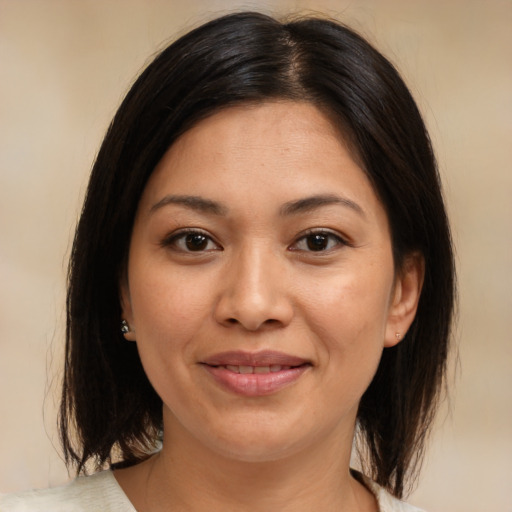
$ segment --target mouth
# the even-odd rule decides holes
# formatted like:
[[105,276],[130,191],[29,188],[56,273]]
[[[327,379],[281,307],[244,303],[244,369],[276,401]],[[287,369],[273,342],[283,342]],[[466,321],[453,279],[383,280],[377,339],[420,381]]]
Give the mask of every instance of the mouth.
[[264,366],[230,365],[219,365],[215,367],[222,368],[235,373],[242,374],[261,374],[276,373],[285,370],[290,370],[291,368],[295,368],[298,366],[286,366],[274,364],[275,365]]
[[310,361],[297,356],[292,355],[276,351],[266,350],[257,352],[231,351],[219,353],[206,358],[202,363],[211,366],[251,367],[256,368],[264,368],[268,367],[270,372],[270,367],[297,367],[306,364],[310,364]]
[[311,362],[302,358],[279,352],[269,351],[254,353],[236,351],[217,354],[200,363],[207,372],[221,388],[228,392],[250,397],[265,396],[273,394],[294,383],[312,366]]

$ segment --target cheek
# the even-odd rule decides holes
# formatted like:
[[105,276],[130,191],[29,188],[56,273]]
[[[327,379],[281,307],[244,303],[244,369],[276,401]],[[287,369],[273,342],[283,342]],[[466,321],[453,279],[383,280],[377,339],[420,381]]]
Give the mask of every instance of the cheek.
[[337,392],[342,388],[344,393],[353,393],[353,398],[359,398],[371,381],[379,363],[383,351],[392,281],[387,277],[381,277],[374,274],[357,272],[352,275],[346,274],[340,277],[327,280],[315,291],[310,287],[307,292],[309,299],[305,301],[304,314],[308,325],[317,340],[318,360],[329,368],[328,377],[333,389]]
[[139,274],[132,279],[130,288],[135,324],[138,333],[146,338],[154,340],[162,339],[167,342],[183,343],[202,325],[209,314],[209,304],[212,299],[205,282],[198,282],[188,272],[155,266]]
[[343,343],[348,343],[369,337],[381,337],[380,341],[383,341],[389,309],[389,303],[392,286],[392,279],[376,275],[369,272],[349,272],[342,274],[328,276],[305,287],[302,291],[303,314],[320,330],[325,332],[329,338],[337,339]]
[[196,287],[167,272],[159,272],[156,266],[151,270],[133,277],[130,287],[138,351],[146,374],[156,391],[165,403],[170,404],[179,399],[185,383],[189,382],[189,370],[194,361],[194,346],[193,341],[204,328],[206,313],[205,294],[200,292],[200,287]]
[[130,291],[138,351],[146,374],[156,391],[165,403],[169,403],[178,397],[183,386],[177,383],[188,382],[190,365],[194,363],[194,338],[204,329],[206,312],[205,295],[200,286],[192,286],[184,280],[168,272],[160,272],[155,265],[150,271],[134,275],[130,283]]

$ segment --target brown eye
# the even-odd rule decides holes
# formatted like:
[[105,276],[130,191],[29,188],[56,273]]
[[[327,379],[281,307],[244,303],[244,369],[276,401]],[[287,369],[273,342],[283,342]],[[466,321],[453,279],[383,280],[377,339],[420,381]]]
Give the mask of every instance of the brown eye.
[[289,249],[293,250],[297,250],[309,252],[319,252],[331,250],[339,246],[348,245],[340,236],[334,233],[326,231],[313,231],[298,239],[296,243]]
[[200,233],[187,234],[184,240],[186,247],[189,251],[201,251],[207,248],[208,242],[208,238],[204,235]]
[[197,253],[210,251],[223,250],[216,242],[215,243],[209,235],[201,231],[193,230],[185,230],[171,235],[162,241],[161,246],[168,248],[184,253],[191,253],[195,252]]
[[306,241],[308,249],[312,251],[321,251],[325,250],[328,246],[329,240],[329,235],[321,233],[323,234],[313,234],[306,237]]

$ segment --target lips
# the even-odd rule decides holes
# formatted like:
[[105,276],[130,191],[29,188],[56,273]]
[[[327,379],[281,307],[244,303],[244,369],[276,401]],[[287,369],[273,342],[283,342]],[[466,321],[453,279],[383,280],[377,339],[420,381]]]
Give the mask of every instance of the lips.
[[208,374],[213,377],[215,382],[225,390],[239,395],[256,397],[269,395],[275,393],[297,381],[312,365],[309,361],[296,356],[274,351],[263,351],[255,353],[236,351],[217,354],[207,358],[201,364]]

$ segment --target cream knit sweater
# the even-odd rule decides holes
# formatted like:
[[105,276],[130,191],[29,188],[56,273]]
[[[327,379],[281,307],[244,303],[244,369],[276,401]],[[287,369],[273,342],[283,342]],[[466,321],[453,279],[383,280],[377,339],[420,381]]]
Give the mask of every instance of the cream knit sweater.
[[[104,471],[91,476],[80,477],[68,484],[60,487],[19,493],[0,496],[0,512],[137,512],[117,482],[111,471]],[[421,510],[396,499],[372,481],[363,477],[366,485],[375,495],[379,505],[380,512],[422,512]]]

